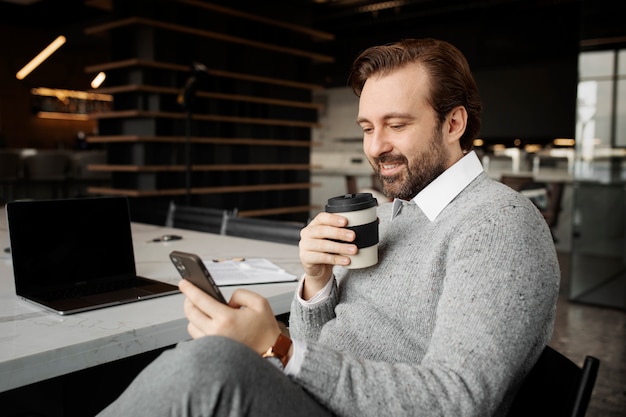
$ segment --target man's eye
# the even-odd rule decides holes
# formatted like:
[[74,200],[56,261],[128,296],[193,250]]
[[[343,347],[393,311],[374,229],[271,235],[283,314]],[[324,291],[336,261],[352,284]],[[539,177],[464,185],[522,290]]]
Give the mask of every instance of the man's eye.
[[390,128],[394,130],[398,130],[402,129],[405,125],[401,124],[393,124],[395,125],[390,125]]
[[367,134],[367,133],[371,133],[373,130],[373,128],[369,127],[363,127],[363,132]]

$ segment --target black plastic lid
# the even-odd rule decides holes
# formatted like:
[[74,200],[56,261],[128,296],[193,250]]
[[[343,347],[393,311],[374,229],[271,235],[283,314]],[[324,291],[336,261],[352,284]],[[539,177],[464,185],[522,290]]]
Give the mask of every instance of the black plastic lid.
[[360,193],[356,194],[347,194],[335,197],[329,199],[325,208],[326,212],[337,213],[355,211],[366,209],[377,206],[377,201],[371,193]]

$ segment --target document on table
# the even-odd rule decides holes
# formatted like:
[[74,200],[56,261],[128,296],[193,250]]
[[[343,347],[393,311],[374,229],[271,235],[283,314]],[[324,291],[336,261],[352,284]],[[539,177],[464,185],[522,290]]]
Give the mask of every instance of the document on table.
[[239,260],[211,261],[203,260],[204,263],[218,286],[240,285],[266,283],[285,282],[296,281],[298,277],[287,272],[267,259],[261,258],[253,258],[251,259]]

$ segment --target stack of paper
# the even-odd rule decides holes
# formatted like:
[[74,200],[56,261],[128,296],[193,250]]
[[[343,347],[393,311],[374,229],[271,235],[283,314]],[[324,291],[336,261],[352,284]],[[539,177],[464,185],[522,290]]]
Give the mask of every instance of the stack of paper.
[[283,282],[297,281],[297,277],[287,272],[270,261],[262,258],[252,258],[254,259],[236,260],[212,261],[203,261],[218,286],[240,285],[266,283]]

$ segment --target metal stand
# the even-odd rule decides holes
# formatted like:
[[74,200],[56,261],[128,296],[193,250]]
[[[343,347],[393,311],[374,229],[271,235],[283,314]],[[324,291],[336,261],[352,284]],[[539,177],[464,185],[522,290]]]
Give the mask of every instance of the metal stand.
[[186,167],[185,176],[186,200],[186,205],[190,207],[192,190],[191,189],[191,175],[192,171],[191,148],[193,101],[193,97],[198,87],[198,82],[201,76],[207,76],[207,67],[199,63],[194,63],[192,67],[192,74],[187,80],[184,87],[180,92],[177,98],[177,102],[186,110],[186,129],[185,152],[185,163]]
[[192,113],[190,109],[186,110],[186,129],[185,152],[185,164],[186,168],[185,173],[186,205],[189,206],[191,205],[191,173],[192,169],[191,152],[191,145],[192,117]]

